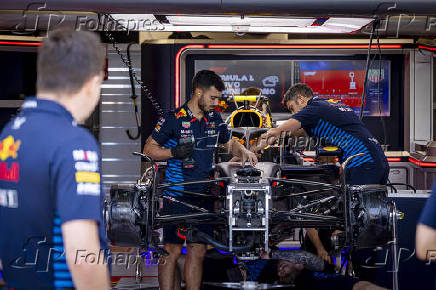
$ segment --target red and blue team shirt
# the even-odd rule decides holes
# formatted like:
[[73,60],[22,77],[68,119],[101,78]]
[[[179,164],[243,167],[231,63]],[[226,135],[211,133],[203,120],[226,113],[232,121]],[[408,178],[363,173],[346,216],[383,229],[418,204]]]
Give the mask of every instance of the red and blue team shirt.
[[[71,276],[66,263],[61,225],[69,221],[81,219],[95,220],[98,224],[101,251],[100,260],[105,258],[107,243],[102,213],[103,195],[100,171],[101,166],[99,148],[93,136],[76,124],[70,112],[56,102],[29,97],[24,103],[19,114],[6,125],[0,135],[0,258],[3,264],[3,275],[8,287],[22,289],[40,289],[74,287]],[[82,254],[78,252],[77,259],[83,259]]]
[[360,153],[365,153],[365,155],[355,158],[346,166],[349,168],[361,166],[366,163],[387,164],[385,155],[378,141],[373,136],[351,108],[343,104],[340,100],[332,99],[321,99],[317,97],[313,97],[302,110],[290,117],[299,121],[302,127],[309,136],[314,136],[324,139],[327,143],[342,149],[343,153],[342,157],[340,161],[344,161],[351,156]]
[[[231,134],[226,125],[223,121],[219,112],[213,110],[205,114],[201,120],[195,118],[186,103],[175,111],[167,114],[159,120],[152,134],[152,138],[161,146],[167,149],[172,148],[178,145],[181,138],[193,138],[195,143],[192,156],[195,162],[194,168],[183,168],[182,160],[173,158],[167,160],[167,165],[165,183],[172,183],[204,179],[209,177],[209,173],[212,167],[214,151],[217,145],[227,143],[230,139]],[[205,185],[201,185],[179,186],[175,186],[171,189],[192,191],[202,193],[205,189]],[[182,196],[182,193],[174,192],[166,192],[173,196]]]

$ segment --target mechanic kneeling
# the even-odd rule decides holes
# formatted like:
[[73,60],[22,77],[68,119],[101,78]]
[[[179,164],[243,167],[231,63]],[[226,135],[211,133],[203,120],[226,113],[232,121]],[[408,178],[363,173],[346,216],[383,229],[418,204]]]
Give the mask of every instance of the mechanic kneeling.
[[[303,290],[334,290],[338,289],[347,290],[383,290],[385,289],[367,281],[363,281],[353,277],[347,276],[337,273],[330,273],[325,271],[322,259],[310,253],[304,251],[288,250],[281,250],[273,251],[271,255],[263,254],[262,258],[241,263],[235,264],[233,255],[219,253],[215,249],[211,249],[207,253],[203,263],[204,274],[203,279],[204,289],[213,290],[225,289],[216,284],[229,282],[254,281],[263,284],[260,289],[268,289],[269,287],[280,286],[281,289]],[[183,277],[182,273],[184,256],[179,259],[179,268],[181,277]]]
[[[213,109],[217,106],[221,93],[225,88],[223,81],[217,74],[211,71],[204,70],[198,72],[193,79],[193,95],[189,101],[179,108],[160,119],[151,136],[147,139],[143,152],[155,160],[167,160],[167,165],[165,183],[172,183],[207,179],[212,168],[213,155],[216,144],[221,144],[234,155],[239,157],[243,165],[248,161],[254,166],[257,162],[256,155],[246,149],[239,143],[233,140],[219,113]],[[175,266],[180,255],[182,246],[185,241],[178,236],[178,225],[168,225],[163,228],[164,249],[169,253],[159,265],[159,288],[164,290],[178,288],[174,280]],[[206,249],[206,245],[199,241],[188,241],[185,273],[187,289],[200,289],[202,273],[202,262]],[[181,190],[199,193],[207,192],[207,184],[197,184],[171,187],[164,194],[201,208],[212,210],[213,204],[203,199],[198,200],[184,196],[179,192],[170,190]],[[191,212],[191,208],[177,202],[164,199],[163,214],[185,214]],[[202,224],[197,229],[212,236],[213,228],[211,224]],[[195,147],[191,140],[195,141]]]

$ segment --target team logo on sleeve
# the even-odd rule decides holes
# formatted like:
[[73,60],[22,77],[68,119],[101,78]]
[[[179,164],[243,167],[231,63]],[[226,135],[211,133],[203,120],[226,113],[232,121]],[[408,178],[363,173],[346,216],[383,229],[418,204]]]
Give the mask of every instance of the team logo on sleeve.
[[179,112],[175,113],[176,118],[179,119],[181,117],[187,117],[187,113],[185,109],[183,107]]
[[17,153],[19,149],[21,144],[20,140],[15,141],[13,136],[10,135],[4,139],[0,142],[0,160],[4,161],[7,159],[11,157],[14,159],[18,158],[17,157]]
[[97,196],[100,195],[100,183],[101,179],[99,171],[98,153],[96,151],[84,150],[73,150],[73,158],[75,162],[75,167],[76,171],[75,176],[75,180],[77,184],[77,194],[82,195],[93,195]]
[[165,119],[162,117],[161,117],[155,127],[155,131],[159,132],[161,130],[161,126],[165,123]]
[[81,171],[79,171],[75,173],[76,181],[79,183],[83,182],[90,183],[99,183],[100,181],[100,174],[95,172]]
[[345,112],[351,112],[354,111],[350,108],[344,105],[345,104],[341,101],[343,100],[335,99],[327,99],[326,101],[331,105],[338,109],[339,110]]
[[96,151],[74,150],[73,153],[73,157],[75,161],[83,161],[94,162],[98,162],[98,155]]
[[18,151],[21,144],[20,140],[15,141],[13,136],[11,135],[0,141],[0,180],[8,181],[13,182],[19,182],[19,162],[12,162],[10,166],[6,160],[10,158],[15,159],[18,157]]

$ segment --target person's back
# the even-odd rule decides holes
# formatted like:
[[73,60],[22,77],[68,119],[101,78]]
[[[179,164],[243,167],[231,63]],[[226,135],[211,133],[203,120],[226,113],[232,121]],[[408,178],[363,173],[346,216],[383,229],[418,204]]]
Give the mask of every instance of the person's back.
[[[26,99],[19,115],[9,122],[0,134],[0,259],[3,265],[3,273],[7,286],[22,289],[75,288],[109,289],[108,271],[105,259],[106,242],[102,212],[103,193],[101,189],[99,151],[97,142],[86,130],[78,126],[76,122],[83,122],[90,114],[98,101],[102,76],[103,58],[101,54],[101,45],[97,37],[88,32],[58,31],[51,34],[39,51],[38,60],[38,73],[37,96]],[[61,70],[65,74],[55,74]]]
[[346,179],[348,184],[386,184],[389,173],[389,166],[381,146],[358,117],[353,110],[339,101],[331,99],[326,100],[313,97],[308,101],[306,106],[300,111],[291,117],[301,122],[301,126],[309,136],[315,136],[326,143],[341,148],[343,152],[341,162],[354,155],[363,153],[363,155],[353,158],[347,165],[347,175]]
[[342,149],[343,153],[340,161],[343,162],[353,155],[362,154],[353,158],[347,164],[346,183],[356,185],[365,184],[386,184],[389,173],[389,166],[384,153],[378,141],[377,141],[352,109],[344,104],[340,100],[332,99],[322,99],[313,95],[312,89],[304,83],[297,83],[287,90],[283,98],[282,102],[288,109],[293,114],[290,119],[279,126],[270,130],[263,135],[263,139],[267,139],[271,136],[278,137],[281,132],[288,131],[294,133],[301,128],[310,136],[314,136],[318,137],[322,145],[324,144],[336,146]]
[[377,140],[372,135],[353,110],[338,100],[330,99],[321,99],[314,96],[304,109],[292,117],[298,119],[300,115],[305,113],[305,111],[310,110],[310,114],[317,114],[318,116],[312,124],[303,124],[310,129],[307,133],[312,136],[316,136],[322,138],[328,143],[335,145],[343,149],[343,161],[354,154],[363,153],[368,153],[365,156],[359,157],[349,163],[349,168],[356,167],[367,162],[383,162],[385,159],[383,151]]
[[[93,137],[84,129],[77,126],[70,113],[56,102],[31,98],[24,103],[22,112],[7,125],[0,135],[1,174],[0,179],[0,187],[3,192],[0,197],[0,234],[0,256],[3,262],[4,274],[9,286],[20,288],[40,286],[73,287],[71,276],[66,265],[60,223],[78,218],[85,219],[102,220],[97,210],[101,205],[98,147]],[[76,201],[70,190],[72,182],[81,196],[76,197],[82,201]],[[76,202],[88,207],[73,207]],[[99,227],[103,238],[103,223]],[[102,249],[106,245],[102,239]]]

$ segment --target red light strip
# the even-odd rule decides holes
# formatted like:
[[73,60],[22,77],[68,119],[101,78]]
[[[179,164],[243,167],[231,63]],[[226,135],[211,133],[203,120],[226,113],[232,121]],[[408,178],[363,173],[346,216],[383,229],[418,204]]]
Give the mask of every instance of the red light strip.
[[28,46],[39,46],[43,44],[39,42],[18,42],[4,41],[0,41],[0,45],[11,45]]
[[[285,49],[289,48],[293,49],[312,48],[329,48],[334,49],[334,48],[338,49],[345,48],[358,49],[362,48],[364,49],[368,48],[368,45],[352,44],[348,45],[336,44],[331,45],[208,45],[207,48],[215,49],[232,48],[242,48],[253,49],[272,48]],[[400,49],[403,47],[400,45],[389,45],[380,45],[380,49]],[[371,45],[371,48],[378,48],[378,45]]]
[[180,59],[181,55],[186,49],[199,48],[203,48],[206,46],[202,45],[186,45],[179,50],[176,55],[175,62],[175,108],[178,108],[180,105],[180,91],[179,93],[180,85],[180,81],[179,77],[180,73]]
[[315,162],[315,159],[314,158],[304,157],[303,160],[307,162]]
[[400,162],[401,160],[401,158],[395,157],[387,157],[387,161],[390,162]]
[[409,161],[421,167],[436,167],[436,163],[434,163],[422,162],[411,157],[409,157]]
[[419,44],[418,49],[424,49],[432,51],[436,51],[436,48],[432,47],[429,47],[420,45]]

